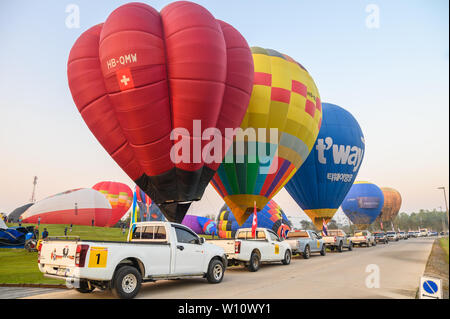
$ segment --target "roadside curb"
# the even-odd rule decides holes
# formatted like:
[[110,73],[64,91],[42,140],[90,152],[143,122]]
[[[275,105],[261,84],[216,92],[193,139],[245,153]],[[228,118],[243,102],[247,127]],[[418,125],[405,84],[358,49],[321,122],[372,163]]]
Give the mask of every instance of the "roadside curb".
[[63,284],[20,284],[16,284],[0,283],[0,287],[14,287],[41,288],[50,288],[65,289],[69,289]]
[[[446,254],[444,250],[440,244],[440,238],[435,238],[433,244],[422,276],[427,276],[436,278],[442,280],[443,299],[448,299],[449,290],[448,267],[448,263],[446,264],[445,258]],[[416,299],[419,299],[419,293],[420,287],[418,287],[416,294]]]

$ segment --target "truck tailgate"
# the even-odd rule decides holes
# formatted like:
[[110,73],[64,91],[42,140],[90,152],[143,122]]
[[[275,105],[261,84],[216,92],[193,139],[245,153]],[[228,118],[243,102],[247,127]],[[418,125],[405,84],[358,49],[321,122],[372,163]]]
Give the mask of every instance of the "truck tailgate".
[[224,249],[227,256],[230,256],[235,254],[235,240],[233,239],[219,239],[215,240],[207,240],[207,242],[215,245]]
[[75,268],[75,257],[77,246],[77,241],[50,241],[44,243],[40,252],[39,263],[42,268],[44,273],[61,276],[72,276]]
[[326,244],[335,244],[336,240],[335,241],[335,237],[329,236],[324,236],[323,238],[322,236],[323,243]]

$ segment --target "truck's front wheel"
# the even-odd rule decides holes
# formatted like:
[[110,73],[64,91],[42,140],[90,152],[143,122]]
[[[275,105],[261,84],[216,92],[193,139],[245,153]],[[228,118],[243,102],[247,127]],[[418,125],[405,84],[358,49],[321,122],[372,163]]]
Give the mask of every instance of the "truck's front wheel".
[[130,299],[135,297],[138,293],[140,289],[142,281],[142,277],[140,273],[136,268],[129,266],[122,266],[117,272],[114,278],[114,293],[119,297],[125,299]]
[[320,253],[321,256],[325,256],[326,254],[326,249],[324,245],[323,245],[321,250]]
[[222,281],[224,274],[224,269],[225,269],[223,264],[220,260],[216,259],[215,259],[210,262],[210,263],[206,277],[209,283],[219,283]]

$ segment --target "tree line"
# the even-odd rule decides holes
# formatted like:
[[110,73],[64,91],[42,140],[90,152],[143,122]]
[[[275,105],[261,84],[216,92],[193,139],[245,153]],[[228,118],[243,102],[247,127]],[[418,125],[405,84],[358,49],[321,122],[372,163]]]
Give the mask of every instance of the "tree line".
[[[433,210],[425,210],[421,209],[418,213],[414,212],[410,214],[403,212],[397,215],[397,217],[392,221],[383,222],[382,226],[384,231],[398,230],[405,231],[413,230],[411,231],[419,230],[419,228],[426,228],[429,230],[440,232],[449,230],[447,217],[445,212]],[[357,230],[357,227],[351,223],[349,224],[351,225],[338,223],[333,218],[327,225],[328,229],[341,229],[350,234]],[[376,219],[367,229],[372,232],[381,230],[381,224],[379,219]],[[302,229],[316,229],[313,223],[302,219],[301,224]],[[321,231],[321,229],[317,230]]]

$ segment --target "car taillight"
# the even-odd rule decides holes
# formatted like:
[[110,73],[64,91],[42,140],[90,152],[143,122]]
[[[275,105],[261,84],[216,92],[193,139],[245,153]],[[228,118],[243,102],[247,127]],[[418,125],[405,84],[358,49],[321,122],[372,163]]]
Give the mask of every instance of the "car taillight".
[[364,240],[368,239],[366,238],[368,237],[364,236]]
[[86,258],[87,252],[89,248],[89,245],[79,245],[81,244],[77,245],[75,257],[75,265],[78,267],[84,267]]
[[241,243],[240,241],[236,241],[235,244],[235,253],[240,253]]
[[334,242],[338,241],[337,240],[335,236],[334,238]]

